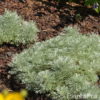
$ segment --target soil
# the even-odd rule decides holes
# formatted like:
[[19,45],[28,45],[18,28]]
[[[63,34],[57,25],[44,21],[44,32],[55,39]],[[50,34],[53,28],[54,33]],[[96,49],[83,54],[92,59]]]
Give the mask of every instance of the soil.
[[[83,3],[78,4],[74,3],[69,3],[67,2],[63,4],[59,4],[56,0],[0,0],[0,12],[1,16],[4,12],[6,8],[12,11],[17,11],[18,14],[27,21],[32,20],[36,22],[38,27],[40,30],[40,32],[38,34],[38,40],[36,41],[44,41],[60,34],[64,27],[70,26],[77,27],[79,28],[81,33],[84,34],[88,34],[92,32],[97,33],[95,34],[100,34],[100,14],[98,14],[89,7],[85,7],[83,4]],[[12,58],[16,53],[20,53],[22,50],[26,48],[24,45],[22,49],[22,46],[17,47],[13,45],[8,44],[4,44],[0,46],[0,90],[4,89],[15,90],[13,89],[18,89],[17,85],[14,82],[14,81],[8,73],[9,67],[8,68],[8,63],[10,63]],[[36,95],[36,94],[30,98],[27,99],[31,100],[50,100],[45,97],[46,96],[40,95]],[[13,82],[13,86],[12,84]]]

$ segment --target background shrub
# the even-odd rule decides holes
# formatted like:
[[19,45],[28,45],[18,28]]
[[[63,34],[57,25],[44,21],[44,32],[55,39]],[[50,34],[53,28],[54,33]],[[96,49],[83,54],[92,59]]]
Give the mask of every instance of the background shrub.
[[63,33],[61,36],[58,36],[54,38],[41,43],[36,43],[33,47],[26,50],[20,54],[17,54],[13,59],[11,64],[10,65],[13,69],[9,72],[12,74],[16,74],[16,80],[20,79],[23,84],[25,84],[27,89],[35,91],[37,93],[44,93],[56,100],[72,100],[73,98],[78,99],[83,97],[86,100],[92,100],[94,99],[99,100],[100,98],[100,89],[99,89],[97,84],[96,83],[98,79],[98,77],[96,73],[100,71],[100,37],[97,35],[93,35],[95,34],[88,36],[79,34],[77,30],[70,27],[68,27]]
[[22,16],[18,16],[16,12],[11,12],[6,10],[3,16],[2,14],[0,17],[0,44],[6,43],[15,44],[17,45],[21,43],[24,44],[26,44],[30,42],[34,42],[37,38],[37,34],[38,30],[35,23],[31,21],[29,22],[25,21],[20,17]]

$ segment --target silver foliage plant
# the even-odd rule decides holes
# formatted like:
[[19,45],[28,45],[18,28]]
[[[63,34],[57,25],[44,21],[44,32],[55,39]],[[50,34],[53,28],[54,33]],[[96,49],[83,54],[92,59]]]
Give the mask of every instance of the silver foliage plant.
[[7,43],[19,45],[20,43],[25,44],[30,43],[28,42],[33,42],[37,39],[37,35],[38,29],[35,23],[31,21],[28,22],[23,20],[20,15],[19,17],[18,14],[16,12],[12,12],[7,10],[4,11],[6,12],[2,15],[0,15],[0,44]]
[[12,74],[16,74],[17,79],[21,80],[22,83],[25,84],[27,89],[35,91],[37,93],[42,93],[46,94],[51,97],[55,100],[76,100],[80,99],[85,100],[100,100],[100,89],[97,84],[96,84],[99,78],[98,77],[100,70],[100,37],[97,35],[93,34],[88,36],[84,35],[78,33],[77,29],[73,29],[72,27],[69,27],[64,30],[62,35],[56,37],[41,43],[39,42],[37,43],[32,47],[27,50],[26,50],[20,54],[18,54],[13,58],[12,63],[8,64],[13,68],[10,72]]

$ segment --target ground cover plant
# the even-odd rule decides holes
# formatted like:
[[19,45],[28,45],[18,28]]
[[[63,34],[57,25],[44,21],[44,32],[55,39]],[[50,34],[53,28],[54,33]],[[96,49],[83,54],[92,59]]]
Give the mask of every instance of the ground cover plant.
[[100,74],[100,51],[100,37],[97,36],[99,35],[93,35],[93,34],[88,36],[84,35],[78,33],[77,29],[73,29],[72,27],[69,27],[64,30],[62,35],[56,37],[41,43],[39,42],[37,43],[32,47],[27,50],[23,51],[21,54],[17,54],[12,60],[12,63],[8,64],[10,65],[12,70],[9,73],[16,76],[16,81],[20,80],[23,84],[25,84],[27,89],[30,90],[37,92],[35,93],[45,94],[55,100],[69,100],[76,99],[91,100],[93,99],[98,100],[100,99],[100,90],[97,84],[97,82],[99,79],[98,75]]
[[18,45],[21,44],[27,44],[31,42],[34,42],[37,38],[37,34],[38,30],[36,24],[34,22],[30,21],[30,22],[25,21],[20,17],[22,16],[17,16],[19,15],[15,12],[13,12],[6,10],[4,14],[2,15],[0,15],[0,44],[6,43]]

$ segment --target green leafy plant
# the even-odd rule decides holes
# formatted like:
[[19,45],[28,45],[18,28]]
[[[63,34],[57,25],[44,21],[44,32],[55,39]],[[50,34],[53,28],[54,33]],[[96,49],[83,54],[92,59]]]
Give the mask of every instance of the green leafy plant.
[[89,6],[93,6],[93,8],[98,14],[100,11],[100,0],[85,0],[85,5]]
[[76,14],[75,17],[76,22],[77,21],[81,21],[82,20],[82,16],[80,14]]
[[97,73],[99,73],[100,71],[100,37],[97,35],[93,34],[88,36],[84,35],[78,33],[77,29],[73,29],[72,27],[68,27],[63,31],[62,35],[56,37],[46,41],[42,42],[43,43],[38,42],[32,47],[27,50],[26,50],[20,54],[18,54],[12,59],[12,63],[8,65],[11,66],[11,70],[9,73],[13,75],[16,75],[16,79],[21,81],[24,85],[25,84],[27,89],[30,90],[34,91],[37,93],[43,93],[55,100],[76,100],[80,99],[85,100],[94,100],[92,99],[100,100],[100,89],[96,83],[99,79]]
[[7,43],[14,44],[18,45],[22,43],[22,44],[26,44],[30,42],[34,42],[37,38],[37,34],[38,30],[36,24],[34,22],[30,21],[30,22],[25,21],[20,17],[22,16],[18,16],[16,12],[13,12],[6,10],[4,14],[5,15],[0,15],[0,44]]
[[99,13],[100,11],[100,3],[94,3],[93,7],[96,12]]

